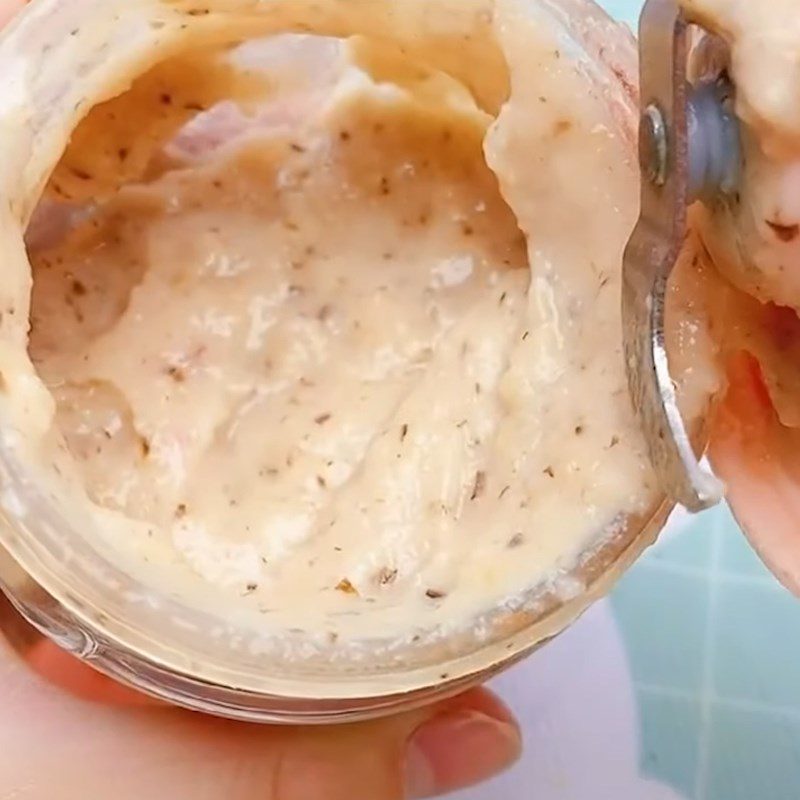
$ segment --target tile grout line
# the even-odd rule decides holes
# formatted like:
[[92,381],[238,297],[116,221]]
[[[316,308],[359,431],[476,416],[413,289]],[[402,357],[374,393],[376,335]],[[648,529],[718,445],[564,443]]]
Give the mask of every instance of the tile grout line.
[[[710,697],[710,705],[717,707],[723,707],[733,710],[780,717],[800,721],[800,709],[790,708],[752,700],[721,696],[714,693]],[[638,692],[656,697],[662,697],[694,704],[701,704],[701,700],[695,692],[687,690],[637,681],[636,686]]]
[[[715,572],[715,578],[717,582],[730,583],[757,587],[768,590],[774,590],[781,593],[786,591],[779,583],[769,576],[762,576],[739,574],[717,568]],[[671,563],[657,559],[653,558],[642,562],[641,568],[671,574],[682,577],[707,578],[709,574],[707,569],[680,564]]]
[[717,619],[718,575],[721,554],[724,514],[717,514],[711,534],[712,538],[708,576],[708,604],[706,617],[701,696],[700,723],[695,790],[695,800],[707,800],[709,780],[711,721],[713,688],[713,642]]

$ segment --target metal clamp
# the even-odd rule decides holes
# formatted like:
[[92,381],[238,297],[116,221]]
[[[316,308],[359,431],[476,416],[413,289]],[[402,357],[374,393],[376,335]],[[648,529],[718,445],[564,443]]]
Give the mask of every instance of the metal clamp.
[[733,89],[725,76],[692,87],[688,79],[689,33],[691,23],[675,0],[647,0],[640,19],[641,92],[642,106],[639,153],[642,172],[641,216],[626,249],[623,266],[622,318],[626,366],[633,403],[647,442],[652,463],[665,492],[692,512],[702,510],[721,501],[724,490],[719,480],[699,463],[680,412],[670,371],[665,340],[665,313],[667,282],[684,245],[687,232],[687,209],[695,199],[710,203],[721,194],[736,190],[740,163],[739,129],[731,104]]

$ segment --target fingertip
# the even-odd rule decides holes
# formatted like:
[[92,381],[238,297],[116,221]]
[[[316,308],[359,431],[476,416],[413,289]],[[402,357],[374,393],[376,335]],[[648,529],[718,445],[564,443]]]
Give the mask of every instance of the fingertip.
[[492,694],[481,690],[464,695],[425,722],[416,730],[408,741],[406,759],[406,790],[409,798],[425,798],[447,793],[487,780],[508,768],[519,758],[522,746],[519,728],[505,705]]
[[21,8],[26,4],[27,0],[0,0],[0,27],[6,24],[17,12]]
[[33,671],[49,683],[83,700],[117,706],[138,707],[156,705],[156,701],[137,691],[130,689],[83,663],[48,640],[42,639],[33,646],[25,655],[25,659]]

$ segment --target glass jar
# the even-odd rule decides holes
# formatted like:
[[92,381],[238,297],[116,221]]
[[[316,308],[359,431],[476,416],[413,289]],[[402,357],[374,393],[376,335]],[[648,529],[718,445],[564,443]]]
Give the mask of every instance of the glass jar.
[[[13,413],[26,413],[19,403],[15,409],[1,408],[0,479],[0,584],[17,609],[43,633],[94,667],[149,694],[186,707],[235,718],[269,722],[336,722],[400,711],[463,691],[521,659],[564,629],[655,539],[671,508],[665,501],[598,534],[560,586],[537,584],[510,603],[488,610],[464,631],[397,648],[365,646],[359,654],[336,658],[321,650],[301,664],[287,664],[279,652],[260,647],[258,633],[158,592],[122,569],[30,474],[19,450]],[[360,14],[344,14],[344,4],[281,0],[208,0],[202,3],[177,0],[40,0],[13,22],[0,41],[0,69],[8,85],[0,97],[0,130],[4,131],[6,156],[0,168],[0,229],[4,261],[25,261],[24,230],[72,131],[92,107],[126,90],[119,77],[121,70],[135,75],[200,41],[216,44],[291,30],[340,37],[359,34],[398,44],[408,57],[444,71],[465,84],[484,110],[497,116],[509,92],[509,76],[493,34],[492,3],[481,0],[377,0],[364,4]],[[595,104],[616,148],[623,142],[631,190],[631,226],[634,221],[637,194],[635,132],[637,112],[634,39],[588,0],[502,0],[524,12],[519,19],[534,49],[563,51],[580,77],[560,100],[567,108],[582,92]],[[10,345],[26,334],[25,326],[5,325],[0,331]],[[705,395],[693,405],[695,419],[701,419]],[[697,245],[690,239],[686,255],[690,261]]]

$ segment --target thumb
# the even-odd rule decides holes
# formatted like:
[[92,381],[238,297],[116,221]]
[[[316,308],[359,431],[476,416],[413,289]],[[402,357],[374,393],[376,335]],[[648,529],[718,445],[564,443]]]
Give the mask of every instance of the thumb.
[[[516,725],[502,703],[485,690],[476,690],[437,705],[383,720],[333,727],[275,727],[240,724],[132,700],[122,692],[109,691],[108,680],[65,655],[48,641],[26,648],[26,660],[35,662],[36,672],[0,639],[0,752],[0,794],[27,800],[82,800],[87,797],[107,797],[111,786],[115,800],[220,800],[397,800],[435,796],[484,780],[511,764],[520,752],[520,737]],[[41,676],[58,672],[62,683],[80,691],[80,697],[61,689]],[[87,701],[95,686],[103,702]]]
[[13,16],[28,0],[0,0],[0,28],[13,17]]

